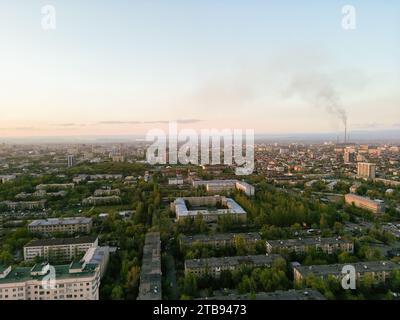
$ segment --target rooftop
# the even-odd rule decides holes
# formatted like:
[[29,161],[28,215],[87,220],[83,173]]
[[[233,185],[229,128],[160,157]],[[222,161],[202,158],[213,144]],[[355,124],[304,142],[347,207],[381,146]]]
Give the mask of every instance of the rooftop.
[[85,237],[67,238],[61,238],[43,239],[33,240],[31,241],[26,245],[23,247],[28,247],[49,246],[66,245],[75,244],[92,243],[96,241],[96,237],[92,236],[83,236]]
[[230,266],[234,267],[243,264],[257,266],[268,266],[272,264],[276,259],[281,258],[281,255],[277,254],[267,254],[263,255],[238,256],[228,257],[214,258],[197,259],[185,260],[185,267],[191,269],[211,267],[211,268],[225,266]]
[[56,225],[77,224],[87,224],[91,223],[92,219],[91,218],[81,217],[66,217],[64,218],[53,218],[36,220],[32,221],[29,225],[29,227],[36,226],[52,226]]
[[[380,272],[384,271],[389,272],[393,270],[400,270],[400,264],[395,263],[390,261],[369,261],[367,262],[360,262],[350,264],[355,267],[357,273],[361,273],[368,272]],[[330,275],[337,275],[341,274],[343,266],[347,264],[334,264],[332,265],[319,265],[303,266],[299,266],[295,267],[303,276],[307,276],[310,274],[315,274],[324,277]]]

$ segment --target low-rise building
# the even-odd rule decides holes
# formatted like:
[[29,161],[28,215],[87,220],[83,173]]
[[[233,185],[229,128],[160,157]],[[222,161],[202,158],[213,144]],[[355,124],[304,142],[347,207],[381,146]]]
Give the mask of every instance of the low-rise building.
[[333,238],[322,238],[320,237],[316,238],[302,238],[282,240],[267,240],[266,243],[267,253],[287,251],[289,252],[304,253],[312,249],[322,250],[324,253],[331,254],[341,251],[352,253],[354,252],[354,245],[352,241],[343,239],[339,237]]
[[139,292],[137,300],[162,300],[162,291],[161,293],[162,286],[161,255],[161,247],[160,234],[157,232],[150,232],[146,234],[145,243],[143,250],[142,269],[141,267],[140,281]]
[[[176,213],[177,220],[189,218],[194,218],[197,216],[201,215],[205,221],[214,222],[212,221],[217,221],[219,217],[229,215],[238,220],[245,221],[247,216],[246,211],[242,210],[244,209],[232,199],[216,195],[217,196],[193,197],[177,198],[171,205],[171,210]],[[197,207],[196,209],[189,210],[186,205],[186,201],[192,206]],[[220,206],[225,207],[222,209],[209,209],[210,205],[214,207]]]
[[64,218],[54,218],[35,220],[31,222],[28,226],[28,231],[35,233],[52,233],[56,232],[63,233],[89,233],[92,227],[92,219],[85,217],[68,217]]
[[91,196],[82,200],[82,205],[86,206],[87,205],[103,205],[116,204],[121,203],[121,198],[118,196],[113,195],[111,196],[98,196],[100,197],[95,196]]
[[84,236],[86,237],[68,238],[59,238],[47,239],[33,240],[24,246],[24,260],[29,261],[33,261],[37,257],[49,260],[48,259],[56,261],[71,261],[75,259],[79,256],[87,252],[90,248],[98,246],[98,240],[96,237]]
[[113,196],[119,196],[121,192],[120,191],[119,189],[97,189],[96,191],[95,189],[94,196],[96,197]]
[[3,201],[2,204],[6,206],[8,209],[13,210],[28,210],[41,209],[45,208],[46,200],[39,200],[37,201],[15,201],[17,202],[11,201]]
[[36,186],[36,190],[50,190],[48,189],[57,190],[62,190],[72,188],[74,188],[74,183],[66,183],[64,184],[41,184]]
[[348,264],[317,265],[305,266],[296,266],[293,268],[294,278],[295,283],[301,283],[305,279],[311,274],[319,278],[327,278],[328,276],[332,276],[339,279],[343,276],[342,271],[344,266],[350,265],[355,267],[356,273],[356,280],[362,280],[364,276],[368,274],[372,276],[375,280],[383,283],[390,277],[390,273],[395,270],[400,270],[400,264],[389,261],[369,261],[367,262],[360,262]]
[[190,236],[181,235],[179,239],[181,248],[190,247],[196,244],[200,244],[214,247],[216,248],[228,246],[234,246],[237,242],[240,239],[244,240],[247,244],[256,243],[262,241],[259,233],[220,233],[216,234],[207,235],[201,234]]
[[385,212],[385,205],[384,201],[380,200],[374,200],[364,197],[359,196],[354,194],[346,194],[345,197],[345,202],[348,204],[353,205],[353,203],[356,207],[364,209],[376,214],[380,214]]
[[290,290],[286,291],[280,290],[272,292],[260,292],[253,294],[233,294],[221,295],[199,299],[197,300],[287,300],[285,301],[294,300],[326,300],[326,298],[318,291],[314,289],[307,289],[309,288],[301,290]]
[[251,185],[243,181],[235,180],[193,180],[191,184],[195,187],[204,186],[208,192],[214,193],[218,193],[235,189],[243,191],[247,196],[253,196],[255,193],[255,188]]
[[192,273],[198,276],[202,276],[208,274],[214,277],[218,278],[223,271],[233,271],[237,270],[243,266],[252,268],[271,267],[274,261],[278,259],[282,259],[282,256],[278,254],[268,254],[264,255],[238,256],[231,257],[211,258],[185,260],[185,273]]

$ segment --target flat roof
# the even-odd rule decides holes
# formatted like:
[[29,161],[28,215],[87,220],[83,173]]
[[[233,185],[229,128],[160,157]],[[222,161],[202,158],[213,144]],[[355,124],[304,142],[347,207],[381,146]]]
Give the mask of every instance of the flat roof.
[[351,265],[355,267],[356,272],[360,273],[369,272],[380,272],[385,271],[400,270],[400,264],[395,263],[390,261],[369,261],[367,262],[362,262],[342,264],[322,265],[300,266],[293,267],[297,270],[304,276],[311,274],[315,274],[319,276],[340,275],[342,271],[343,266],[347,265]]
[[23,247],[30,247],[47,246],[68,245],[73,244],[77,244],[92,243],[96,241],[97,237],[93,236],[81,236],[83,237],[69,238],[58,238],[44,239],[32,240],[27,244]]
[[266,266],[272,264],[275,259],[282,258],[282,256],[278,254],[266,254],[264,255],[260,255],[238,256],[226,257],[214,258],[216,257],[201,259],[191,259],[185,261],[185,267],[191,269],[211,267],[211,268],[215,267],[226,266],[237,266],[243,264],[258,266]]
[[260,300],[326,300],[326,298],[318,291],[314,289],[305,289],[301,290],[292,290],[284,291],[280,290],[272,292],[260,292],[253,295],[251,294],[230,294],[204,298],[198,300]]
[[190,236],[181,235],[180,240],[185,243],[202,242],[218,241],[219,240],[224,241],[229,241],[234,239],[240,237],[246,240],[250,239],[256,241],[261,240],[261,236],[259,233],[253,232],[251,233],[220,233],[207,235],[205,234],[201,234]]
[[278,246],[276,247],[285,246],[297,246],[306,245],[327,244],[348,244],[353,243],[352,241],[344,239],[337,237],[333,237],[323,238],[317,237],[319,238],[298,238],[294,239],[278,240],[267,240],[266,242],[272,246]]
[[32,221],[28,226],[30,227],[35,226],[50,226],[56,225],[77,224],[86,224],[91,223],[92,219],[93,218],[81,217],[66,217],[64,218],[57,218],[41,219]]
[[[31,275],[31,271],[41,271],[45,264],[36,264],[33,268],[29,267],[19,267],[13,268],[5,278],[0,279],[0,284],[10,283],[17,282],[23,282],[31,280],[42,280],[45,275]],[[66,279],[71,278],[86,277],[94,275],[96,266],[91,264],[86,264],[84,268],[81,272],[77,272],[71,273],[69,271],[72,264],[67,264],[65,265],[54,265],[56,273],[56,279]]]

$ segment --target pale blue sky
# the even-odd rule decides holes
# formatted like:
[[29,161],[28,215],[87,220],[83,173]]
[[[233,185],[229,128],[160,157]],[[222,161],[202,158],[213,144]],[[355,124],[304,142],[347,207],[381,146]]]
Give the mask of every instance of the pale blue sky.
[[[258,1],[216,0],[187,1],[161,0],[103,1],[99,0],[7,1],[1,0],[0,5],[0,112],[0,134],[9,135],[122,134],[141,133],[156,124],[121,123],[137,121],[142,122],[176,119],[197,119],[202,121],[186,124],[196,128],[223,127],[253,128],[260,133],[340,131],[340,121],[323,106],[316,107],[310,97],[297,89],[293,92],[287,92],[294,78],[310,77],[329,79],[329,84],[338,94],[353,128],[391,128],[400,122],[400,92],[400,2],[395,0],[321,1],[303,0]],[[41,7],[47,3],[55,6],[57,14],[57,29],[52,31],[42,31],[41,26]],[[357,11],[357,30],[345,31],[341,28],[341,8],[347,4],[354,5]],[[114,124],[103,124],[106,120]]]

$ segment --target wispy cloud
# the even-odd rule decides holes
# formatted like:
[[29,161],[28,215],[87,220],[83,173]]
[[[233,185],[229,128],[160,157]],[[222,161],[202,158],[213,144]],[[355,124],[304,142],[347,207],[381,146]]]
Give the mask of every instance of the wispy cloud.
[[125,124],[139,124],[142,122],[136,121],[101,121],[99,122],[98,123],[98,124],[103,125],[108,125]]
[[364,123],[352,124],[351,127],[361,129],[372,129],[385,127],[385,125],[380,123],[373,122],[371,123]]
[[176,121],[177,123],[186,124],[197,123],[202,121],[204,120],[196,119],[179,119],[177,120],[162,120],[142,121],[102,121],[98,122],[98,124],[103,125],[116,125],[135,124],[166,124],[170,122],[171,121]]
[[4,128],[0,128],[1,131],[29,131],[27,130],[31,131],[34,131],[41,130],[41,129],[31,126],[28,126],[24,127],[16,127]]

